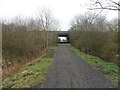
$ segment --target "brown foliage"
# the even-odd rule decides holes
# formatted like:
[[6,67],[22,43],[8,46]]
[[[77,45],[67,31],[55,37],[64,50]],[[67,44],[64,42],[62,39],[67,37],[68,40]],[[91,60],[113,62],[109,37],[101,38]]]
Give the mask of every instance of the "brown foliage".
[[[24,23],[24,21],[20,20],[16,21],[15,21],[8,23],[3,22],[2,25],[2,51],[3,63],[2,67],[5,68],[9,67],[11,64],[11,63],[15,62],[19,62],[19,63],[24,61],[27,57],[27,59],[31,59],[33,57],[38,55],[38,53],[36,52],[46,49],[46,45],[54,45],[56,40],[56,38],[55,34],[52,34],[51,31],[40,30],[41,28],[40,29],[41,24],[39,27],[40,28],[36,28],[37,25],[38,27],[38,25],[37,21],[33,20],[31,21],[33,22],[32,24],[30,20],[26,21],[28,23]],[[45,41],[48,40],[47,42]],[[30,29],[31,27],[31,31]],[[20,21],[22,22],[19,22]]]
[[94,15],[91,14],[89,15],[90,14],[83,16],[77,16],[72,24],[70,31],[69,31],[71,39],[71,44],[78,48],[82,51],[86,53],[94,55],[99,57],[105,60],[106,61],[110,61],[114,63],[118,62],[117,61],[117,58],[116,60],[118,53],[118,39],[117,37],[118,33],[117,29],[117,24],[114,24],[112,20],[112,23],[106,21],[105,17],[101,16],[94,18]]

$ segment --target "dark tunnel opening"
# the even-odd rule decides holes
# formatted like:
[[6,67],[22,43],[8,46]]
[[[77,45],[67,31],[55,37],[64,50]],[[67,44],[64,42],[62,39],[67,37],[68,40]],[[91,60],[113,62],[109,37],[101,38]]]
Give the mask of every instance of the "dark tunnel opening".
[[57,43],[65,44],[70,43],[70,41],[69,34],[58,34],[58,38]]

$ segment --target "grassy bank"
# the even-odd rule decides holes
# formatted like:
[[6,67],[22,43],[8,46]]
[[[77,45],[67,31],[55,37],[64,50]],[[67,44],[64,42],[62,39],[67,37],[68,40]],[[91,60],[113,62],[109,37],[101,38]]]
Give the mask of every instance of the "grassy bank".
[[107,78],[115,85],[118,86],[118,66],[110,62],[106,62],[99,58],[95,56],[89,55],[79,51],[79,50],[72,46],[69,47],[79,56],[83,59],[87,61],[87,63],[88,63],[96,69],[102,71],[100,72],[104,72],[103,73],[106,77]]
[[6,79],[2,82],[2,87],[5,88],[26,88],[33,87],[37,85],[37,86],[41,87],[41,85],[45,82],[46,78],[46,76],[48,69],[50,66],[53,60],[53,56],[55,48],[56,47],[51,47],[49,50],[44,53],[42,57],[39,57],[37,58],[33,61],[32,62],[25,65],[13,75],[10,77]]

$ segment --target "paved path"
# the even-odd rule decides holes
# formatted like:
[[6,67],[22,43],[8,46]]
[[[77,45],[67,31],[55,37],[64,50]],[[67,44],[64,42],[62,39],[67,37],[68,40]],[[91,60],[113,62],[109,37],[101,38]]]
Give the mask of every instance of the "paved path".
[[66,45],[59,45],[56,50],[54,57],[55,59],[53,63],[53,64],[49,70],[47,77],[47,79],[44,85],[45,88],[109,88],[114,86],[104,77],[102,73],[94,69],[89,65],[87,64],[85,60],[83,60],[79,57]]

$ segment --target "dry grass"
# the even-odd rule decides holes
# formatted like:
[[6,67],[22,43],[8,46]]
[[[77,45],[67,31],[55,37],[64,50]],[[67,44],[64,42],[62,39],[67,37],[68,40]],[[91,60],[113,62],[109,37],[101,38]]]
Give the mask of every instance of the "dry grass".
[[42,86],[46,79],[46,76],[48,69],[52,63],[53,59],[54,60],[53,58],[55,47],[49,47],[47,50],[43,51],[42,56],[40,55],[34,58],[32,61],[28,62],[26,62],[28,63],[23,65],[25,66],[22,66],[19,70],[18,69],[16,73],[11,73],[13,74],[9,77],[3,80],[2,83],[1,87],[4,89],[5,88],[30,88],[34,87],[38,85],[40,87]]
[[[34,61],[37,56],[34,56],[34,57],[27,59],[22,60],[22,62],[18,62],[17,60],[13,62],[11,62],[11,64],[7,67],[2,69],[2,80],[4,80],[6,78],[11,76],[12,75],[22,67],[27,64],[31,62],[35,62]],[[42,51],[38,51],[38,55],[42,57],[42,54],[46,51],[44,50],[40,50]]]
[[23,62],[12,62],[10,66],[6,68],[2,69],[2,78],[3,80],[8,77],[10,76],[15,72],[21,67],[25,64],[31,60],[26,60],[28,59],[24,60]]

